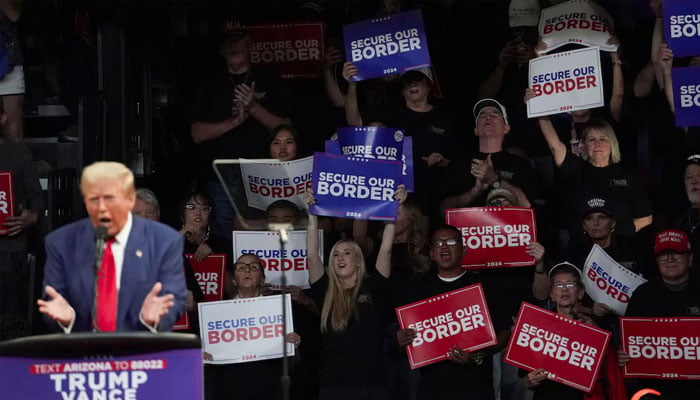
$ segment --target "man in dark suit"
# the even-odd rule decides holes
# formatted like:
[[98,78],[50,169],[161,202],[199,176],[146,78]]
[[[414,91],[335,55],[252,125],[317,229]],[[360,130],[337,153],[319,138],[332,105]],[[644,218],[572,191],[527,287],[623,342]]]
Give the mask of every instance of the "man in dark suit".
[[[168,331],[184,311],[184,303],[186,288],[183,270],[183,238],[179,233],[166,225],[133,216],[131,212],[135,203],[134,177],[130,170],[120,163],[110,162],[96,162],[84,169],[81,178],[81,191],[89,217],[60,228],[47,236],[45,241],[47,256],[44,275],[45,297],[37,301],[39,311],[55,321],[68,333],[72,331],[86,331],[93,328],[92,316],[96,274],[95,270],[96,228],[101,226],[105,228],[110,245],[104,256],[113,256],[113,266],[116,289],[116,310],[107,329],[100,330],[135,331],[141,330]],[[104,304],[97,306],[97,326],[106,313]]]

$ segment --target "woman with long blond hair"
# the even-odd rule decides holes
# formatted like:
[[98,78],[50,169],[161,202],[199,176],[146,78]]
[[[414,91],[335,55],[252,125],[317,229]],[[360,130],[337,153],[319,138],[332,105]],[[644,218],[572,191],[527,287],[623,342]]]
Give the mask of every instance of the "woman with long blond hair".
[[[388,279],[391,269],[391,250],[393,245],[395,226],[393,222],[386,224],[377,258],[375,275],[368,274],[363,254],[358,244],[351,240],[341,240],[335,243],[330,251],[329,264],[326,269],[319,254],[318,225],[317,216],[309,214],[307,233],[307,263],[312,295],[321,311],[320,328],[322,333],[321,356],[320,399],[359,399],[382,400],[387,399],[385,366],[383,356],[384,330],[388,322],[391,309],[388,297]],[[403,186],[399,186],[394,197],[402,202],[406,195]],[[312,194],[307,198],[307,204],[313,204],[315,200]]]

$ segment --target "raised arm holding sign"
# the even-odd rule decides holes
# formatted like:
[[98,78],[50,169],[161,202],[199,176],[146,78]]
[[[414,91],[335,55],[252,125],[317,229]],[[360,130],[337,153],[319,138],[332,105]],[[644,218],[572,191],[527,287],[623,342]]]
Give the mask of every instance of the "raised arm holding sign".
[[309,211],[317,215],[372,220],[395,220],[398,210],[399,203],[393,200],[395,191],[400,181],[402,165],[400,161],[372,160],[360,157],[348,157],[323,153],[315,153],[313,173],[314,179],[313,184],[315,197],[317,201],[309,206]]
[[342,28],[346,52],[346,59],[358,66],[362,73],[357,75],[352,79],[357,81],[370,78],[383,76],[394,73],[398,73],[430,65],[430,58],[420,9],[405,12],[346,25]]
[[571,112],[583,109],[587,109],[600,107],[604,105],[600,54],[597,46],[539,57],[530,61],[529,75],[529,87],[533,90],[535,97],[527,102],[529,118],[537,116],[554,114],[566,111]]
[[[569,194],[571,200],[565,206],[566,225],[574,227],[578,212],[576,208],[577,200],[600,195],[600,187],[609,188],[602,194],[614,201],[619,207],[616,216],[617,220],[616,231],[621,234],[630,236],[652,223],[653,219],[651,205],[646,188],[635,170],[621,162],[620,147],[615,129],[605,119],[593,118],[583,124],[581,139],[583,143],[580,158],[560,139],[554,126],[548,117],[540,117],[538,121],[543,135],[551,151],[560,175],[561,191]],[[609,172],[604,177],[597,172],[607,167]],[[532,98],[533,93],[529,88],[524,99]]]
[[617,46],[609,43],[609,38],[614,29],[613,20],[604,8],[590,0],[570,0],[542,10],[539,22],[539,31],[543,41],[547,44],[548,48],[552,50],[570,43],[580,44],[587,46],[599,46],[606,51],[615,51]]
[[413,69],[400,74],[397,87],[393,87],[388,83],[378,83],[401,95],[403,101],[399,103],[384,101],[368,110],[361,110],[358,104],[357,89],[352,77],[359,73],[358,67],[351,63],[346,63],[342,74],[349,82],[347,98],[345,102],[346,119],[349,125],[358,126],[365,125],[400,128],[406,137],[404,143],[411,139],[411,146],[404,146],[403,150],[405,171],[402,175],[402,183],[406,184],[407,190],[415,194],[415,198],[426,217],[436,221],[440,219],[439,204],[440,194],[435,195],[447,180],[445,170],[463,145],[458,129],[455,116],[437,98],[437,78],[430,68]]
[[[308,265],[312,296],[321,311],[321,331],[322,335],[321,358],[321,389],[330,393],[341,392],[359,397],[363,393],[373,393],[377,395],[384,392],[384,376],[385,370],[382,352],[384,344],[383,336],[388,308],[387,289],[388,282],[385,278],[391,273],[391,254],[395,231],[394,222],[389,222],[385,225],[376,265],[377,274],[367,275],[364,257],[357,243],[351,240],[340,240],[333,245],[326,269],[319,254],[318,217],[310,213],[307,234]],[[395,195],[400,202],[405,200],[405,189],[400,185]],[[310,192],[306,202],[311,206],[316,200]]]
[[700,57],[696,57],[697,59],[693,66],[681,68],[672,68],[670,85],[673,90],[673,101],[670,103],[675,116],[676,126],[681,127],[696,126],[700,126],[700,68],[698,64]]
[[700,55],[700,27],[697,20],[700,16],[700,5],[698,2],[681,0],[664,0],[662,4],[663,12],[663,18],[664,36],[676,55],[682,57]]

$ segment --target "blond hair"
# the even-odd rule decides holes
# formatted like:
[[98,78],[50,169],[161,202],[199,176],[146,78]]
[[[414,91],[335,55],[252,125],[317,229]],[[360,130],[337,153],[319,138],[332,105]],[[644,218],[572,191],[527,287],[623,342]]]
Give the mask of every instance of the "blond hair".
[[[610,124],[605,120],[596,118],[588,121],[585,125],[582,132],[582,141],[585,141],[588,135],[593,131],[597,131],[603,135],[609,140],[611,148],[610,160],[610,164],[620,163],[621,159],[621,156],[618,139],[614,130]],[[586,152],[582,152],[581,158],[588,161],[588,156]]]
[[117,162],[99,161],[91,164],[83,169],[80,182],[81,193],[84,195],[90,186],[99,181],[108,180],[117,180],[121,182],[124,193],[128,195],[135,195],[134,178],[133,173],[124,164]]
[[[327,269],[328,279],[328,285],[321,312],[321,331],[324,333],[328,331],[328,325],[330,322],[330,329],[334,332],[343,332],[347,327],[351,317],[357,313],[356,304],[358,295],[363,281],[366,275],[366,268],[363,254],[358,244],[351,240],[340,240],[332,246],[329,265]],[[343,288],[340,280],[335,271],[333,254],[340,244],[347,244],[358,260],[358,269],[356,275],[356,279],[355,286],[350,289]]]

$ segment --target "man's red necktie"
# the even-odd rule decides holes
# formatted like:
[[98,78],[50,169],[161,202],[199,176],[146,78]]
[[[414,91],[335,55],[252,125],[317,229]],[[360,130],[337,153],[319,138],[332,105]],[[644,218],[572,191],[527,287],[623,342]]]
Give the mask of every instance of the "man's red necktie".
[[117,326],[117,302],[118,298],[117,287],[116,268],[111,246],[115,240],[111,238],[106,243],[100,270],[98,275],[97,324],[98,331],[115,331]]

